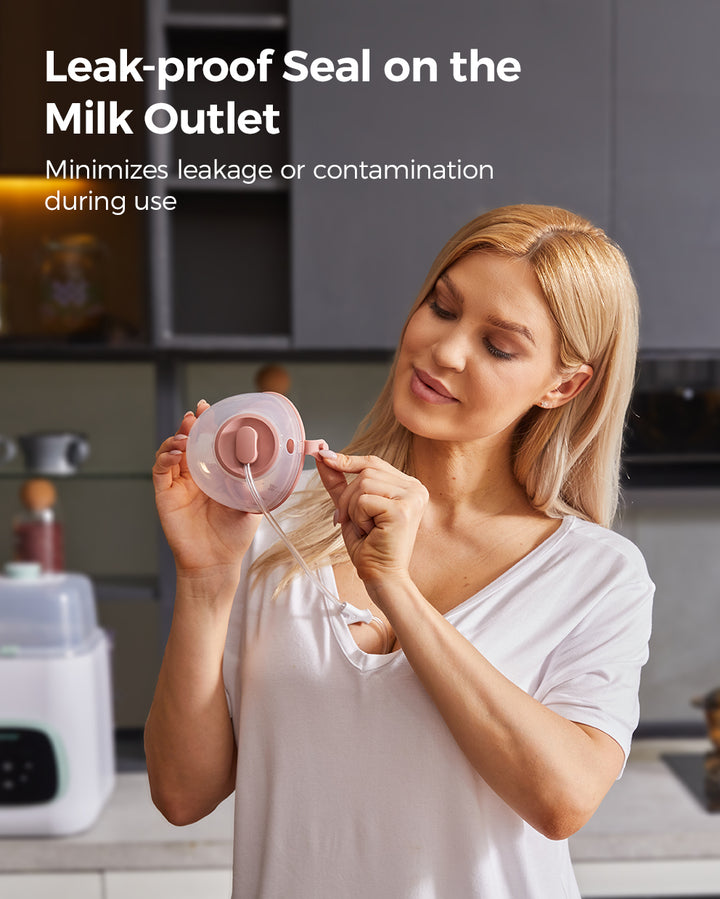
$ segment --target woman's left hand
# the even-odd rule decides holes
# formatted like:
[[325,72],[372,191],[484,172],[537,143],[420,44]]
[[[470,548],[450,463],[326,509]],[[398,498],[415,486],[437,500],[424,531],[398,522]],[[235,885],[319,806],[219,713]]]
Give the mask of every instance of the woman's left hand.
[[[375,456],[351,456],[321,452],[318,462],[319,475],[336,506],[336,520],[341,526],[346,546],[352,562],[362,580],[368,585],[392,575],[407,577],[418,528],[428,501],[428,492],[422,483]],[[356,475],[348,483],[346,474]]]

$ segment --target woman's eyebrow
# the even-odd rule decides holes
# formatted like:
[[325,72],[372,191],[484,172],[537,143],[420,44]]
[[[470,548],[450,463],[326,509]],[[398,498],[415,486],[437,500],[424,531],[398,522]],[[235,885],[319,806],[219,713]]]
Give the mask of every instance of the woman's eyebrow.
[[[510,331],[523,337],[527,340],[534,346],[536,345],[533,333],[530,329],[520,323],[507,320],[491,314],[487,319],[490,324],[501,329]],[[445,271],[438,279],[460,305],[463,305],[464,301],[462,294]]]
[[523,337],[535,346],[535,340],[531,331],[525,326],[519,323],[505,320],[490,314],[487,320],[496,327],[513,332]]
[[438,279],[442,283],[457,302],[461,305],[465,302],[462,295],[447,273],[448,272],[443,272]]

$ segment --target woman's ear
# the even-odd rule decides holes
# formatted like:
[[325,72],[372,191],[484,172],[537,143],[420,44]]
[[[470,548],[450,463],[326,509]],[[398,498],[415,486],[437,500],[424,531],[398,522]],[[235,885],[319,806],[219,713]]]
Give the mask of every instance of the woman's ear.
[[591,366],[583,364],[564,380],[546,393],[537,404],[546,409],[559,407],[570,401],[584,389],[593,376],[593,370]]

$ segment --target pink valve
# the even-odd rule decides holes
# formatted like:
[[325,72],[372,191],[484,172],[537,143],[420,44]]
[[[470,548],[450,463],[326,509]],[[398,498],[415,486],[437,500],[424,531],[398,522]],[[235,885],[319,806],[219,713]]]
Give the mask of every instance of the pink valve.
[[278,458],[281,435],[273,421],[255,414],[240,414],[229,417],[217,430],[214,447],[217,460],[224,470],[230,474],[245,478],[244,468],[245,464],[253,464],[253,476],[265,474],[275,463]]
[[253,427],[245,425],[237,429],[235,436],[235,454],[238,461],[244,464],[251,464],[256,461],[258,453],[258,433]]

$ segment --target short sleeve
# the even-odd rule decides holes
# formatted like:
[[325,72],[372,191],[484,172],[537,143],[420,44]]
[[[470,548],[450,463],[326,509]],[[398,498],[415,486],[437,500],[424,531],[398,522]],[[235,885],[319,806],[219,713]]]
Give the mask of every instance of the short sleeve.
[[[241,658],[247,630],[248,602],[250,591],[250,569],[254,561],[262,550],[263,540],[259,529],[242,562],[241,571],[229,619],[223,655],[222,671],[228,710],[231,719],[235,720],[240,693]],[[264,527],[261,521],[260,528]]]
[[632,735],[639,721],[639,701],[638,696],[641,667],[647,662],[654,586],[648,577],[612,586],[593,606],[586,616],[561,642],[551,654],[535,697],[542,703],[567,719],[601,729],[618,742],[627,758]]

